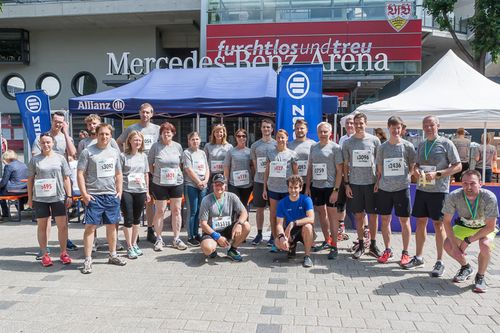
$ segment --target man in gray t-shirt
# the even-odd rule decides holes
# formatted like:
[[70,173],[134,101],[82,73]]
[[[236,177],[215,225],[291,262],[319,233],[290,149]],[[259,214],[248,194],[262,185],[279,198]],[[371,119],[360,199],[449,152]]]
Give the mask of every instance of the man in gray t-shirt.
[[108,263],[121,266],[127,264],[124,260],[118,257],[116,251],[117,231],[115,226],[121,221],[120,210],[120,203],[122,192],[122,174],[119,151],[108,146],[110,140],[112,136],[112,127],[108,124],[100,124],[97,128],[97,143],[86,148],[82,153],[79,159],[77,167],[77,181],[82,196],[82,200],[86,206],[85,217],[84,246],[85,261],[82,270],[82,274],[88,274],[92,272],[92,246],[94,239],[94,233],[97,227],[102,221],[106,227],[106,234],[109,247],[109,254]]
[[[474,270],[469,264],[465,253],[468,246],[478,240],[480,252],[478,256],[478,271],[475,278],[474,292],[482,293],[486,291],[486,284],[484,276],[488,266],[491,255],[494,240],[498,231],[496,224],[499,216],[497,199],[494,193],[488,190],[481,188],[481,176],[478,171],[472,170],[468,170],[463,173],[462,178],[462,188],[454,191],[449,194],[446,199],[442,211],[444,215],[443,222],[447,237],[444,243],[444,248],[450,256],[460,263],[461,267],[453,279],[454,282],[463,282],[473,276]],[[452,221],[455,213],[458,215],[452,227]]]
[[287,147],[292,150],[297,154],[298,175],[302,176],[304,180],[307,175],[308,167],[308,162],[310,150],[312,145],[316,143],[314,140],[307,138],[308,129],[306,120],[300,119],[295,122],[294,126],[294,130],[295,140],[288,143]]
[[454,144],[449,140],[438,135],[439,121],[437,117],[433,116],[426,116],[423,120],[423,129],[426,139],[419,144],[417,151],[417,159],[415,172],[418,177],[418,183],[411,216],[416,217],[416,256],[407,264],[402,267],[406,269],[411,269],[423,266],[423,248],[424,248],[426,228],[429,217],[433,221],[435,233],[437,260],[431,273],[432,277],[439,277],[443,275],[445,268],[442,260],[445,231],[442,224],[442,209],[445,198],[449,190],[450,176],[461,171],[460,157]]
[[[75,156],[76,150],[72,139],[69,134],[69,126],[65,119],[65,116],[63,112],[57,111],[52,114],[51,118],[51,127],[50,131],[51,135],[54,139],[53,151],[61,155],[66,156]],[[40,140],[38,136],[32,148],[32,155],[35,156],[41,153],[40,144]]]
[[203,198],[200,208],[200,225],[203,232],[201,243],[201,248],[203,252],[207,257],[214,258],[218,255],[216,251],[217,246],[229,248],[227,253],[228,257],[235,261],[242,261],[242,258],[237,248],[246,238],[250,231],[250,225],[248,221],[248,212],[242,203],[236,195],[230,192],[225,192],[226,180],[222,174],[216,174],[212,179],[213,192]]

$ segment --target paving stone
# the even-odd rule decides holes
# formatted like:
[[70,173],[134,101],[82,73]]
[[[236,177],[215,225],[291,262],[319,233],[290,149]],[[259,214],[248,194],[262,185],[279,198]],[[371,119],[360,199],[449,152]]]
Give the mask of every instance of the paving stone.
[[0,301],[0,310],[4,310],[8,309],[18,303],[17,301]]
[[18,294],[36,294],[43,290],[45,288],[39,287],[27,287],[18,292],[20,293]]
[[266,294],[265,296],[266,298],[281,299],[286,298],[287,292],[283,291],[279,291],[269,290],[265,292],[267,293]]
[[260,313],[262,314],[277,315],[281,315],[283,311],[283,308],[281,307],[276,307],[262,306]]
[[269,278],[269,282],[267,283],[272,284],[279,284],[284,285],[288,283],[288,279],[284,278]]
[[61,275],[57,275],[53,274],[55,275],[48,275],[41,279],[41,281],[57,281],[63,278],[65,276]]
[[270,324],[258,324],[256,329],[256,333],[281,333],[281,327],[280,325]]

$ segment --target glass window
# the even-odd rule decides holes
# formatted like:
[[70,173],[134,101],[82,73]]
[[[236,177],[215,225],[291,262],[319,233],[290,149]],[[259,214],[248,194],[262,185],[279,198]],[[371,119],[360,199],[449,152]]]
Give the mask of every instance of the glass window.
[[95,93],[97,90],[97,81],[94,75],[88,72],[78,72],[73,78],[71,83],[71,87],[73,92],[75,96],[81,96]]
[[24,80],[20,75],[16,74],[12,74],[10,75],[9,75],[3,80],[1,88],[4,95],[9,99],[14,100],[15,98],[15,93],[22,92],[26,90],[26,85]]
[[51,73],[43,73],[37,80],[36,84],[36,88],[39,89],[44,90],[48,96],[52,99],[56,97],[60,93],[61,89],[61,84],[59,79],[55,74]]

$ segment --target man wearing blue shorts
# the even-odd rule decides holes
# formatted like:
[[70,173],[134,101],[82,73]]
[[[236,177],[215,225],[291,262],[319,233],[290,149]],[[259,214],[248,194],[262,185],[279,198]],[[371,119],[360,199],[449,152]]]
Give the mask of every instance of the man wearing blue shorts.
[[288,196],[279,201],[277,209],[277,239],[276,244],[278,248],[284,251],[288,251],[289,258],[295,257],[296,251],[296,247],[298,242],[304,243],[304,250],[305,254],[303,262],[303,266],[307,268],[312,267],[313,263],[310,257],[311,248],[313,243],[313,235],[314,213],[313,203],[311,198],[305,195],[301,194],[303,183],[301,176],[297,175],[292,175],[287,180],[288,192]]
[[77,167],[77,181],[86,209],[85,215],[84,248],[85,259],[82,274],[88,274],[92,272],[92,246],[94,238],[94,233],[97,227],[102,221],[106,226],[106,234],[110,252],[108,262],[110,264],[122,266],[126,264],[124,260],[118,257],[116,251],[116,243],[117,235],[115,226],[121,220],[120,213],[120,205],[122,189],[122,175],[119,151],[107,145],[112,137],[112,132],[113,128],[108,124],[102,123],[97,128],[97,143],[93,145],[88,146],[80,155]]

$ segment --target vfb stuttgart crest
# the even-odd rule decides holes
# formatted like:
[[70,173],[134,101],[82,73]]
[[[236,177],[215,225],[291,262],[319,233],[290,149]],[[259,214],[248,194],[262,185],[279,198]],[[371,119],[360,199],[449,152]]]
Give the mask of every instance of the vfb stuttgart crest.
[[388,22],[397,32],[401,31],[407,24],[410,18],[412,11],[412,3],[406,2],[400,2],[398,3],[387,3],[385,11]]

